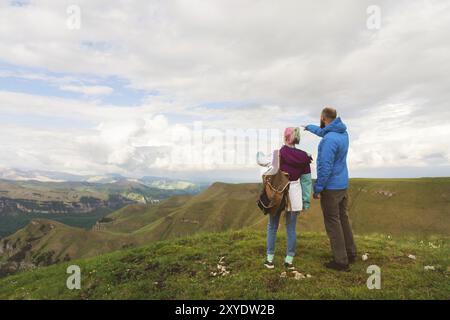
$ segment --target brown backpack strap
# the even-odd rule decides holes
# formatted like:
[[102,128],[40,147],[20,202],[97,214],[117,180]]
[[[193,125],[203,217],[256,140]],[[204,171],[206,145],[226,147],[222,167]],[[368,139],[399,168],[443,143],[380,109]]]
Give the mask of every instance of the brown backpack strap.
[[286,200],[286,211],[292,211],[290,199],[289,195],[289,191],[287,192],[286,193],[286,198],[285,196]]

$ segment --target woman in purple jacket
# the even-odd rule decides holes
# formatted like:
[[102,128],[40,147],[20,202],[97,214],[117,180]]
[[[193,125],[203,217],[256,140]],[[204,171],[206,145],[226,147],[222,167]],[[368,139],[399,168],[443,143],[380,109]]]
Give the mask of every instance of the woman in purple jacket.
[[[296,243],[296,225],[297,215],[303,210],[309,210],[311,193],[311,171],[310,164],[312,160],[311,156],[304,151],[296,148],[295,145],[300,143],[300,128],[285,128],[284,137],[285,145],[279,150],[273,152],[272,162],[263,160],[259,152],[257,163],[263,166],[271,166],[270,171],[274,173],[279,169],[289,174],[290,186],[289,185],[290,210],[286,212],[287,247],[287,251],[284,263],[287,270],[295,270],[293,263],[293,259],[295,255]],[[270,215],[269,218],[267,238],[267,258],[264,266],[270,269],[274,268],[273,260],[274,258],[276,237],[281,213],[277,215]]]

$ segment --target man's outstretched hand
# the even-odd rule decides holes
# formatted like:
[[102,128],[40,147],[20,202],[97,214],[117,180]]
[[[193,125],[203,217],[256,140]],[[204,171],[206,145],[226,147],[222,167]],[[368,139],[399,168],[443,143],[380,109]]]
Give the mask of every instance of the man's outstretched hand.
[[313,196],[314,199],[320,199],[320,193],[314,193]]

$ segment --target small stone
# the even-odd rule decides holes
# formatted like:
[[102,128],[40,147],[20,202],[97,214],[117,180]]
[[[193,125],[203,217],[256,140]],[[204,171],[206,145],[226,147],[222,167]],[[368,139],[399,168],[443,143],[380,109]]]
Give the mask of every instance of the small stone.
[[426,266],[425,265],[424,270],[429,271],[434,271],[435,269],[435,267],[433,266]]
[[295,280],[298,280],[303,279],[306,277],[301,273],[297,272],[295,275]]
[[309,274],[306,275],[307,278],[311,278],[312,276]]
[[362,260],[364,261],[368,260],[369,256],[369,255],[370,254],[366,253],[362,255]]
[[411,260],[416,260],[416,256],[411,254],[407,256],[409,257],[407,258],[413,259]]

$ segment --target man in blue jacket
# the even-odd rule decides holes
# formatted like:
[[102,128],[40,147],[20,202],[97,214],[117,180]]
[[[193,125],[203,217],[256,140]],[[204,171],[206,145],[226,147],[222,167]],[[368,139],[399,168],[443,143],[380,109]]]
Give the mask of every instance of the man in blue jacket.
[[325,267],[336,270],[343,271],[349,271],[349,263],[355,262],[356,256],[356,248],[353,237],[353,233],[349,221],[347,213],[348,197],[347,191],[349,183],[348,170],[346,161],[349,145],[349,139],[346,126],[338,116],[335,109],[328,107],[322,110],[320,127],[313,125],[306,126],[305,130],[315,134],[322,138],[318,148],[317,171],[317,180],[314,187],[314,199],[320,199],[324,218],[325,227],[329,238],[334,259],[324,265]]

